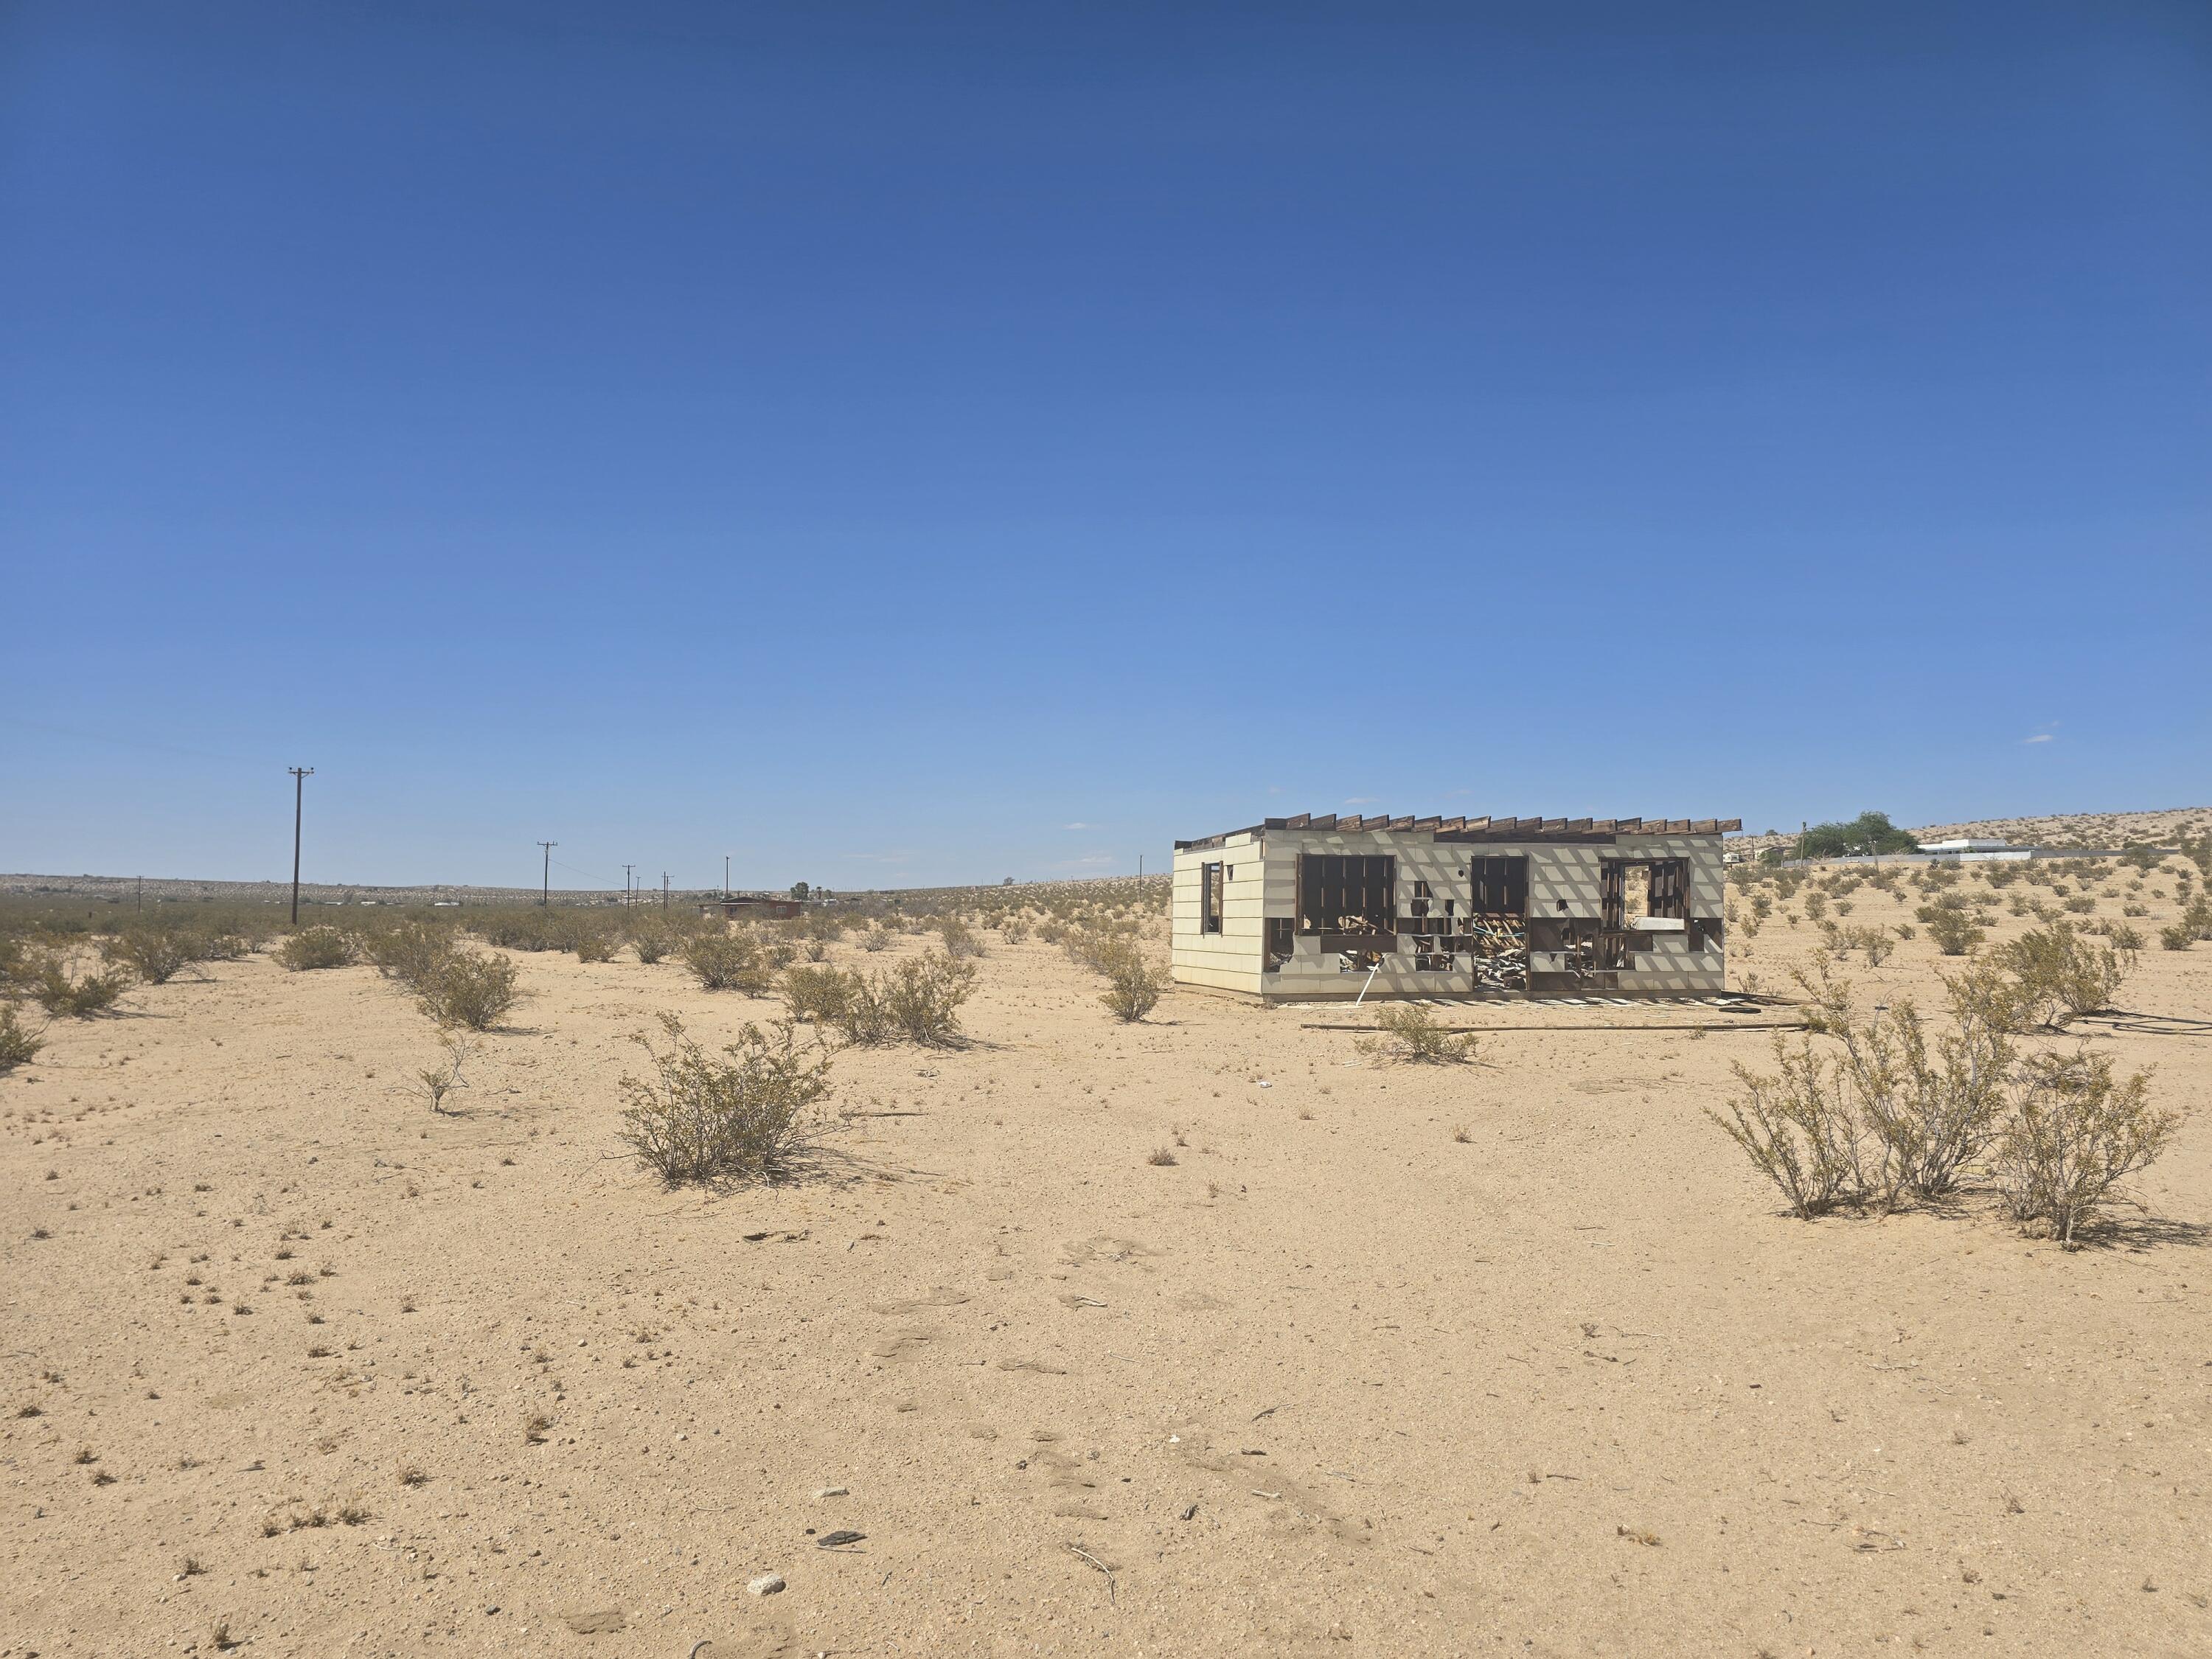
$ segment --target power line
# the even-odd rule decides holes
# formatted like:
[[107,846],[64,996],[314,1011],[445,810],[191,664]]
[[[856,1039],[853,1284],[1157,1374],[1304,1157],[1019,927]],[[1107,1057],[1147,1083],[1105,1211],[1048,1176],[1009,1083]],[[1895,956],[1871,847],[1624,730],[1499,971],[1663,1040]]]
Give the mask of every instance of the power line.
[[290,925],[296,929],[298,918],[304,777],[313,774],[313,769],[293,767],[286,769],[295,778],[295,856],[292,884],[290,915]]

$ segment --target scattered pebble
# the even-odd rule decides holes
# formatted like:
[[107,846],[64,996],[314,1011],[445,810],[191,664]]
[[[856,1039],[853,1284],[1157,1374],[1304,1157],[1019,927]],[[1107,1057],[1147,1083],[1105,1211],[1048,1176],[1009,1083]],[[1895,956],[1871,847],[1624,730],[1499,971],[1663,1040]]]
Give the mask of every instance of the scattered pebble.
[[786,1580],[779,1574],[770,1573],[756,1577],[748,1582],[748,1592],[756,1596],[764,1596],[781,1592],[787,1588]]

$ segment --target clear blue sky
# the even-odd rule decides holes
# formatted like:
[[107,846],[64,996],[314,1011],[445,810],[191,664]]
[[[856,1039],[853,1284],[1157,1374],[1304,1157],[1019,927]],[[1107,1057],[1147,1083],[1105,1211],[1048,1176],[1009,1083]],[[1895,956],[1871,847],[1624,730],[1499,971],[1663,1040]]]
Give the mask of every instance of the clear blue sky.
[[1225,4],[675,4],[672,0],[350,0],[270,3],[12,0],[0,27],[0,869],[274,878],[289,866],[291,763],[311,764],[307,873],[320,879],[535,881],[544,837],[567,883],[659,878],[861,886],[1158,868],[1170,840],[1301,809],[1743,817],[1753,829],[1884,807],[1901,820],[2212,801],[2212,7],[2136,3]]

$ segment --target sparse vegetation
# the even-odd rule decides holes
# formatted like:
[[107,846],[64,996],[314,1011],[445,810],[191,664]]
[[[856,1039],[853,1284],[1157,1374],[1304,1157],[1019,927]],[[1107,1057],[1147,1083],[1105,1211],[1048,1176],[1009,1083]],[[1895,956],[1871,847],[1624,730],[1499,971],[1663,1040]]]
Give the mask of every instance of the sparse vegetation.
[[356,959],[356,947],[352,937],[337,927],[320,924],[306,927],[290,935],[276,951],[276,959],[289,970],[298,972],[349,966]]
[[750,994],[765,994],[772,983],[773,971],[755,934],[745,929],[697,935],[685,941],[681,954],[704,990],[737,990]]
[[2182,1122],[2179,1111],[2154,1109],[2148,1102],[2148,1074],[2139,1072],[2118,1080],[2110,1056],[2039,1054],[2027,1060],[2018,1109],[2004,1127],[1996,1159],[1999,1188],[2011,1217],[2074,1248],[2079,1230],[2119,1195],[2121,1182],[2155,1160]]
[[792,1022],[780,1022],[768,1032],[750,1024],[717,1057],[690,1036],[677,1015],[660,1015],[665,1042],[658,1048],[644,1035],[635,1038],[653,1062],[650,1077],[624,1076],[620,1085],[626,1105],[620,1135],[633,1153],[670,1185],[769,1177],[785,1172],[811,1138],[812,1107],[829,1091],[830,1055],[820,1048],[801,1049]]
[[32,1030],[22,1019],[16,1006],[12,1001],[0,1001],[0,1075],[33,1060],[45,1045],[44,1031]]
[[445,959],[420,988],[419,1000],[424,1011],[441,1026],[483,1031],[493,1029],[520,1000],[519,972],[512,958],[497,952],[481,955],[458,951]]
[[1359,1052],[1389,1061],[1428,1064],[1455,1063],[1473,1059],[1476,1043],[1475,1032],[1454,1032],[1440,1024],[1431,1009],[1416,1002],[1386,1005],[1376,1015],[1380,1036],[1358,1040]]

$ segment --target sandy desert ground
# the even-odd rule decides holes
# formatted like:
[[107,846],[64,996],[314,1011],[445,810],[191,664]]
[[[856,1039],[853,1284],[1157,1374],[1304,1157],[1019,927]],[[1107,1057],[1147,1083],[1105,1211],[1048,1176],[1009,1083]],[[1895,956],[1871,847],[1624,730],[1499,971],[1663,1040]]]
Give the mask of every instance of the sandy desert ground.
[[[617,1083],[659,1009],[711,1037],[775,1011],[769,1000],[699,992],[680,964],[520,956],[528,1001],[477,1062],[461,1115],[435,1118],[397,1085],[435,1054],[430,1023],[369,968],[289,975],[261,956],[129,995],[119,1018],[55,1023],[46,1053],[0,1084],[3,1656],[210,1654],[219,1626],[250,1652],[301,1655],[1482,1654],[2211,1654],[2212,1115],[2199,1111],[2139,1188],[2148,1209],[2077,1254],[2019,1236],[1977,1197],[1949,1214],[1796,1222],[1704,1115],[1768,1038],[1698,1008],[1468,1008],[1454,1020],[1493,1030],[1471,1066],[1382,1066],[1357,1054],[1345,1018],[1171,993],[1146,1024],[1120,1025],[1059,949],[994,944],[957,1051],[849,1050],[836,1060],[836,1120],[807,1179],[719,1195],[662,1189],[618,1155]],[[2212,1079],[2212,1036],[2090,1025],[2082,1035],[2194,1106]],[[2212,947],[2143,953],[2127,1006],[2212,1019]],[[1778,919],[1731,954],[1772,990],[1816,938]],[[1862,984],[1928,994],[1936,959],[1923,936]]]

